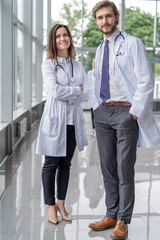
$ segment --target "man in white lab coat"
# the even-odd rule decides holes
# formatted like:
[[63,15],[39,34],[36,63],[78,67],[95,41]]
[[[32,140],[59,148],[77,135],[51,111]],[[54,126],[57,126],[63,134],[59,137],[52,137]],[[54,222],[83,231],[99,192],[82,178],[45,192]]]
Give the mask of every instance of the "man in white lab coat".
[[160,143],[160,134],[152,113],[150,105],[150,101],[153,89],[153,77],[149,63],[146,54],[145,48],[141,40],[117,29],[117,25],[119,20],[119,16],[117,8],[113,2],[105,0],[96,4],[92,11],[99,29],[104,35],[104,40],[97,49],[95,61],[95,94],[93,106],[94,112],[97,137],[100,159],[106,194],[106,203],[107,209],[106,216],[101,221],[89,224],[89,227],[94,230],[102,230],[115,227],[110,235],[111,239],[126,239],[128,234],[128,229],[127,224],[130,223],[132,215],[135,195],[134,190],[134,167],[136,159],[136,151],[137,145],[141,147],[150,147]]

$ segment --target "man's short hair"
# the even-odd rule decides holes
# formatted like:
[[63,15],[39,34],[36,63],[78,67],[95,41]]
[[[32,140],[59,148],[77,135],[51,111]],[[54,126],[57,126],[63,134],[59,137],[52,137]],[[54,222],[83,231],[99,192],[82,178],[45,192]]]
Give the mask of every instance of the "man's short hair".
[[113,10],[115,17],[118,13],[119,15],[118,10],[115,4],[114,3],[114,2],[107,0],[103,0],[99,2],[93,7],[92,12],[93,15],[96,20],[96,14],[97,10],[98,10],[105,7],[111,7]]

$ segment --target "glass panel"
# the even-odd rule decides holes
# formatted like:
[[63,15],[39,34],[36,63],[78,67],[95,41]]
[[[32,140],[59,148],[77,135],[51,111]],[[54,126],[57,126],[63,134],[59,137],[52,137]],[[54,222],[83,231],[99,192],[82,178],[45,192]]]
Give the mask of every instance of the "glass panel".
[[155,1],[153,0],[128,0],[126,1],[125,2],[126,8],[134,7],[134,8],[138,7],[139,8],[143,11],[147,13],[151,13],[153,16],[155,13],[156,0]]
[[129,34],[139,38],[143,41],[146,46],[153,46],[154,28],[154,19],[156,7],[155,1],[151,1],[141,0],[140,1],[134,0],[129,0],[127,1],[126,2],[125,21],[125,31]]
[[[46,93],[44,89],[44,83],[42,86],[42,98],[45,99],[46,99]],[[45,61],[46,57],[46,49],[44,49],[43,52],[43,61]]]
[[[155,78],[154,89],[154,93],[153,98],[156,99],[160,99],[160,47],[159,49],[160,43],[160,22],[158,19],[157,28],[157,44],[158,48],[157,48],[155,56],[156,56],[155,71]],[[160,10],[160,2],[157,2],[157,11],[159,14]],[[159,18],[159,15],[158,16]]]
[[37,66],[36,51],[36,43],[34,42],[32,42],[32,101],[36,100],[37,98]]
[[[46,0],[43,0],[43,45],[45,46],[47,43],[47,9],[48,5]],[[55,4],[55,6],[59,5],[60,4]]]
[[95,53],[97,52],[93,51],[89,51],[91,50],[86,51],[88,50],[83,51],[83,55],[81,51],[77,50],[76,53],[76,60],[78,61],[82,61],[85,68],[86,73],[91,70],[92,70],[92,62],[95,57]]
[[[58,1],[58,3],[57,5],[55,0],[51,0],[51,19],[54,21],[60,20],[63,24],[64,23],[64,19],[61,17],[61,13],[63,10],[64,3],[65,4],[70,4],[74,7],[71,7],[75,9],[75,5],[73,0],[62,0]],[[89,1],[83,0],[84,3],[87,4],[87,12],[92,14],[92,9],[95,5],[97,3],[101,0],[95,0]],[[119,8],[121,1],[122,0],[114,0],[114,2],[116,5],[118,9],[119,9]],[[79,2],[79,7],[82,1],[77,1]]]
[[15,89],[17,93],[17,101],[18,107],[22,105],[22,101],[23,85],[23,34],[18,28],[17,35],[17,89]]
[[13,111],[16,108],[17,104],[17,29],[16,25],[13,25]]
[[[48,5],[46,0],[43,0],[43,45],[46,46],[47,44],[47,9]],[[44,86],[42,86],[42,95],[43,99],[46,99],[46,92],[44,90]],[[60,1],[59,1],[57,5],[55,1],[55,0],[51,0],[53,4],[54,1],[54,5],[56,9],[57,7],[58,5],[59,7]],[[46,58],[46,49],[44,49],[43,52],[43,62]]]
[[157,2],[157,6],[158,20],[157,33],[156,37],[157,35],[157,45],[160,46],[160,14],[159,16],[160,10],[160,1]]
[[16,16],[17,14],[17,0],[13,0],[13,12]]
[[[2,89],[1,82],[1,56],[0,59],[0,89]],[[1,0],[0,2],[0,34],[1,32]],[[1,97],[0,100],[0,122],[1,120],[1,103],[2,105],[1,101]],[[1,55],[1,36],[0,38],[0,57]]]
[[153,98],[156,99],[160,99],[160,49],[159,49],[156,54],[155,59],[154,57],[155,63],[155,69],[154,73],[155,71],[154,78],[155,79],[154,86],[154,91]]
[[160,99],[160,63],[155,63],[155,76],[154,91],[153,98],[156,99]]
[[[79,1],[74,0],[70,1],[71,0],[65,0],[59,1],[58,5],[55,4],[55,0],[52,0],[51,11],[52,26],[58,22],[65,24],[70,28],[74,43],[75,47],[83,47],[83,41],[82,37],[83,37],[82,31],[85,30],[86,27],[88,23],[88,19],[90,19],[91,18],[87,16],[92,14],[92,9],[98,1],[94,0],[90,1],[83,0]],[[116,0],[114,1],[118,9],[120,6],[120,0]],[[82,14],[82,9],[84,9],[83,13]],[[65,8],[64,6],[65,3]]]
[[23,22],[23,0],[17,0],[17,16],[20,21]]
[[32,33],[35,37],[36,35],[36,0],[33,0],[32,5],[33,3],[32,8]]

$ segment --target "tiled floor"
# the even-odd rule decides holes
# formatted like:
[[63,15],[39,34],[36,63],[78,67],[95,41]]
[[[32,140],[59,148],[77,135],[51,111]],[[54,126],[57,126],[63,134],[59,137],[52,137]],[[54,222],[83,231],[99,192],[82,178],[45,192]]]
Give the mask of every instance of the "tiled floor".
[[[89,144],[82,153],[76,151],[72,164],[69,186],[66,203],[67,209],[73,218],[73,223],[67,223],[60,220],[59,224],[55,226],[47,221],[46,208],[43,202],[43,196],[41,180],[41,168],[43,161],[43,157],[35,155],[35,151],[37,131],[37,126],[35,126],[33,131],[27,135],[27,138],[21,143],[19,147],[14,153],[0,168],[0,193],[1,197],[0,204],[0,240],[84,240],[93,239],[97,240],[106,239],[110,239],[109,235],[112,230],[97,232],[91,231],[88,227],[89,223],[100,219],[104,216],[106,211],[104,202],[105,196],[102,177],[100,167],[96,140],[90,141],[91,124],[89,112],[85,112],[86,124],[88,134]],[[136,167],[136,198],[132,222],[129,227],[129,240],[158,240],[160,235],[160,145],[149,149],[138,149]],[[157,122],[160,128],[160,115],[155,115]]]

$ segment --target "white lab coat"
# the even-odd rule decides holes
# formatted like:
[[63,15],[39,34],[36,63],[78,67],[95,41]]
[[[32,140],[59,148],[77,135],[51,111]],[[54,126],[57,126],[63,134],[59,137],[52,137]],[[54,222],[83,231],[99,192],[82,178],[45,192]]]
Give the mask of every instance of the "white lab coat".
[[88,106],[89,108],[93,108],[93,101],[95,89],[94,90],[95,84],[95,74],[94,69],[89,71],[88,72],[87,77],[88,81],[87,79],[88,83],[88,85],[90,89],[88,101]]
[[[67,100],[74,105],[74,117],[75,133],[76,141],[79,151],[82,151],[87,144],[88,144],[85,126],[85,122],[83,114],[83,111],[81,107],[81,103],[88,100],[88,96],[89,92],[87,85],[87,79],[86,74],[84,68],[80,62],[73,60],[73,74],[77,82],[70,82],[70,86],[68,83],[68,77],[64,70],[59,67],[56,73],[55,64],[55,60],[49,59],[42,63],[42,70],[44,82],[44,87],[46,91],[47,95],[47,99],[44,110],[41,120],[39,129],[37,142],[36,153],[49,156],[66,156],[66,136],[67,114],[67,103],[57,99]],[[83,85],[83,91],[81,91],[78,85]]]
[[[150,147],[155,145],[160,144],[160,133],[156,124],[150,105],[150,100],[152,95],[153,89],[153,76],[151,70],[150,65],[147,58],[145,49],[144,45],[141,40],[135,37],[131,36],[124,32],[121,33],[124,37],[125,41],[120,37],[116,40],[115,47],[114,70],[118,81],[126,96],[128,100],[132,105],[130,109],[130,113],[138,117],[137,121],[139,126],[139,135],[138,146],[143,147]],[[95,64],[95,94],[93,106],[94,111],[102,102],[100,95],[100,89],[101,81],[99,71],[99,66],[101,57],[102,49],[102,43],[98,48],[96,53]],[[124,52],[124,54],[120,56],[115,55],[120,52]]]

